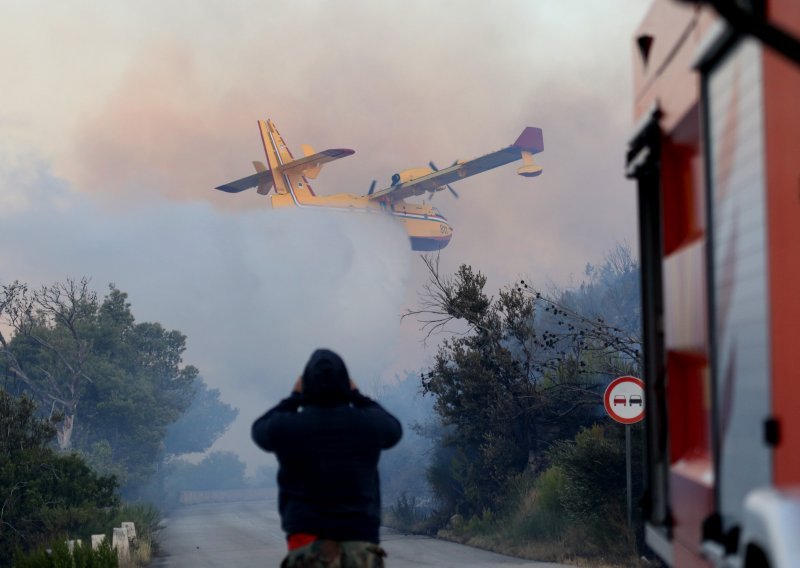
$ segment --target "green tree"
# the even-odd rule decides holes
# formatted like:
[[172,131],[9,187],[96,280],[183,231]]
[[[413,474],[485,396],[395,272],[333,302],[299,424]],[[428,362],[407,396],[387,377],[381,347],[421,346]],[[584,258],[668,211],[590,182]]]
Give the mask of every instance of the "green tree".
[[208,455],[193,468],[189,470],[186,489],[211,490],[238,489],[245,487],[245,465],[235,453],[224,451],[215,451]]
[[17,283],[0,288],[0,318],[15,333],[10,339],[0,334],[0,356],[6,361],[8,389],[29,393],[43,408],[62,413],[65,417],[57,432],[61,449],[76,449],[83,453],[92,464],[105,472],[119,474],[128,495],[135,491],[154,470],[163,453],[167,427],[178,419],[189,406],[196,391],[197,368],[181,364],[187,338],[178,331],[165,329],[158,323],[136,323],[125,294],[112,285],[102,303],[88,287],[88,279],[51,284],[31,293],[25,285]]
[[219,389],[211,389],[201,380],[197,380],[193,386],[194,393],[191,405],[178,419],[168,427],[165,443],[165,452],[169,457],[187,453],[198,453],[206,451],[228,428],[238,415],[239,411],[222,401]]
[[0,318],[16,333],[10,342],[0,331],[0,352],[6,360],[9,373],[24,385],[41,404],[61,411],[64,418],[58,428],[58,442],[62,449],[71,449],[74,424],[83,385],[89,378],[84,370],[92,348],[86,331],[98,307],[96,294],[88,289],[88,279],[79,281],[69,280],[31,292],[26,285],[16,282],[0,289]]
[[[422,375],[422,390],[435,396],[435,409],[445,426],[453,427],[442,442],[455,450],[450,459],[454,479],[463,489],[464,496],[457,509],[463,514],[477,514],[503,503],[509,481],[530,464],[535,467],[539,459],[540,445],[549,438],[549,422],[560,415],[562,406],[575,411],[596,402],[595,397],[571,375],[545,376],[555,356],[540,344],[534,325],[536,299],[520,287],[509,287],[500,291],[497,298],[489,298],[484,291],[486,277],[463,264],[453,277],[442,277],[434,260],[429,258],[425,261],[431,275],[423,309],[406,315],[419,315],[430,332],[443,329],[456,319],[467,326],[466,332],[444,340],[439,347],[432,369]],[[568,405],[560,404],[567,393]]]
[[641,348],[640,329],[641,314],[639,288],[639,268],[626,245],[617,245],[607,256],[605,261],[599,268],[587,263],[585,273],[586,279],[577,287],[564,290],[554,290],[546,295],[522,280],[517,285],[524,294],[533,299],[536,305],[536,326],[540,332],[534,344],[555,356],[544,364],[549,368],[606,380],[625,374],[637,375]]
[[0,472],[0,565],[9,565],[14,549],[31,549],[63,534],[79,534],[85,526],[102,513],[102,509],[118,504],[116,492],[117,483],[113,476],[99,476],[76,454],[57,454],[49,445],[55,436],[59,417],[44,419],[37,416],[35,403],[26,396],[16,398],[0,388]]
[[[601,553],[630,546],[632,538],[627,539],[626,498],[625,443],[624,426],[610,422],[605,424],[597,424],[583,430],[572,440],[561,440],[555,443],[550,450],[553,468],[563,476],[564,481],[558,492],[558,500],[573,531],[583,535],[584,547],[587,553]],[[641,471],[643,454],[641,423],[632,427],[632,471]],[[632,490],[635,504],[642,491],[642,475],[634,475]]]
[[[422,374],[422,390],[435,397],[435,408],[444,428],[441,443],[453,451],[439,453],[428,475],[433,480],[449,480],[462,494],[452,512],[477,514],[500,507],[510,494],[509,485],[524,470],[538,472],[548,465],[547,449],[554,441],[573,438],[582,427],[590,425],[600,417],[603,388],[614,375],[633,373],[638,366],[638,330],[623,327],[623,319],[607,316],[617,308],[606,301],[622,282],[635,281],[635,265],[623,249],[615,252],[613,267],[608,261],[582,289],[543,294],[524,282],[505,287],[493,298],[485,293],[486,277],[463,264],[452,277],[440,274],[437,258],[424,257],[430,275],[423,291],[420,308],[404,314],[418,318],[429,335],[447,330],[456,332],[440,344],[432,367]],[[439,482],[439,501],[452,504],[457,496],[450,492],[443,496]],[[636,289],[620,293],[620,299],[637,301]],[[624,321],[638,322],[635,316]]]
[[161,465],[156,475],[152,477],[144,490],[144,496],[152,501],[157,502],[162,509],[168,509],[178,506],[180,493],[184,491],[202,491],[239,489],[247,487],[245,476],[246,466],[234,452],[210,452],[203,460],[195,464],[180,458],[170,460]]

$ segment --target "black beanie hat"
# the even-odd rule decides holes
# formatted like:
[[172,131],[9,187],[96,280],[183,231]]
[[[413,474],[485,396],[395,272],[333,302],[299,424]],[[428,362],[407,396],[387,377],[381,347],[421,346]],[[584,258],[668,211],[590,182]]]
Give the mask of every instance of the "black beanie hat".
[[350,381],[348,372],[344,362],[340,356],[327,349],[317,349],[311,356],[303,371],[303,394],[306,401],[310,403],[321,404],[335,404],[347,401],[350,393]]

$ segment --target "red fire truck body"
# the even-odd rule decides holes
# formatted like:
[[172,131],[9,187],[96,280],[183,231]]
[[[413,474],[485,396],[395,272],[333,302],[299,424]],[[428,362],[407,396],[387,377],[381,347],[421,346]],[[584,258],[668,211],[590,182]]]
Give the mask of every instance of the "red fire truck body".
[[[647,400],[647,490],[643,501],[646,543],[672,566],[800,566],[800,66],[708,8],[669,0],[656,0],[636,33],[634,52],[635,118],[637,126],[628,151],[628,174],[638,182],[643,315],[644,377]],[[796,0],[767,0],[756,16],[800,38],[800,2]]]

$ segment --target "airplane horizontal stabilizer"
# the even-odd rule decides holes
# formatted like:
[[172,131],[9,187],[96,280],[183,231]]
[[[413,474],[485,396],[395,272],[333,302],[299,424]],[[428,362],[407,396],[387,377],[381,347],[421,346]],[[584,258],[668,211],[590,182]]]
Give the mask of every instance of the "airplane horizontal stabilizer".
[[263,171],[217,187],[215,189],[229,193],[237,193],[259,186],[267,188],[271,187],[273,183],[272,171]]

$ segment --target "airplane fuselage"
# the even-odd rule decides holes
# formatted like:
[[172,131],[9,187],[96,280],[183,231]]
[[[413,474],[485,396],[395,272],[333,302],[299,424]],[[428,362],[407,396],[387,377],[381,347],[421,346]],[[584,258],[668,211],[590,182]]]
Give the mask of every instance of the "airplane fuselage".
[[426,204],[419,204],[400,201],[389,203],[383,201],[377,202],[367,197],[353,194],[336,194],[328,196],[302,195],[293,189],[291,182],[286,193],[270,195],[272,208],[298,207],[303,208],[319,208],[343,212],[362,213],[385,213],[402,222],[411,242],[412,251],[435,251],[444,248],[449,242],[453,233],[453,229],[441,213],[435,208]]

